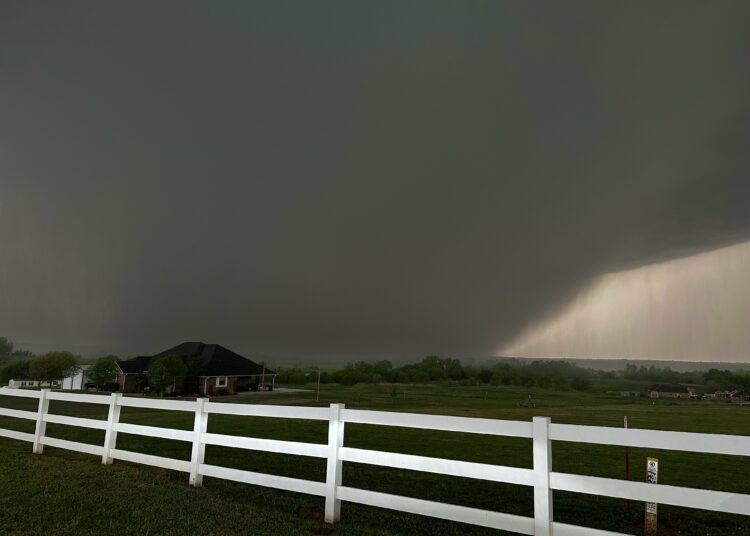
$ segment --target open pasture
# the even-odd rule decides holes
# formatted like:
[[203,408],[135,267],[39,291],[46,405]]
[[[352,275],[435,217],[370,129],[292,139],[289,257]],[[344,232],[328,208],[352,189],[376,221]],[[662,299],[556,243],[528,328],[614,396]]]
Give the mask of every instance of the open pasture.
[[[3,520],[0,532],[11,534],[43,534],[112,533],[127,525],[129,534],[228,534],[243,530],[266,534],[497,534],[497,531],[347,503],[343,504],[341,522],[331,527],[322,522],[322,499],[208,478],[200,490],[188,487],[186,474],[120,462],[105,468],[97,458],[46,447],[44,456],[32,456],[28,444],[2,438],[0,459],[6,484],[0,492]],[[453,415],[530,421],[534,415],[550,416],[555,423],[619,426],[627,414],[631,428],[750,435],[750,408],[690,400],[656,401],[605,394],[621,386],[601,385],[589,392],[533,390],[517,388],[430,384],[422,386],[322,386],[318,402],[313,386],[308,391],[232,397],[231,402],[318,405],[340,402],[350,408]],[[346,462],[343,485],[528,516],[534,510],[531,488],[351,463]],[[531,468],[530,440],[446,432],[347,424],[345,446]],[[655,455],[661,460],[660,483],[750,494],[750,458],[659,451],[630,448],[631,480],[645,480],[645,457]],[[642,527],[643,503],[555,491],[555,520],[638,535]],[[312,480],[324,480],[326,461],[208,445],[205,463]],[[326,442],[326,423],[221,415],[212,415],[207,431],[263,438],[322,443]],[[614,478],[624,478],[624,448],[553,442],[553,468],[558,471]],[[660,505],[660,520],[664,534],[750,534],[746,518]],[[119,434],[118,448],[188,460],[191,452],[187,443]],[[192,430],[192,415],[124,407],[121,422]],[[46,435],[101,445],[104,432],[49,423]],[[106,407],[51,401],[50,413],[106,419]],[[0,427],[33,432],[33,422],[0,416]],[[33,410],[36,401],[0,396],[0,406]],[[535,407],[524,407],[530,394]]]

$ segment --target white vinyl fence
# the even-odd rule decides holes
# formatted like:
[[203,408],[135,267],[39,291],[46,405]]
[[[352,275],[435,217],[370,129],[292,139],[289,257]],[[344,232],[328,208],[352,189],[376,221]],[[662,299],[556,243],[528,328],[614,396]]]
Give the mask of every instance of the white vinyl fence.
[[[36,421],[34,435],[0,428],[0,436],[31,442],[35,453],[41,454],[45,445],[101,456],[103,464],[109,464],[115,459],[187,472],[191,486],[200,486],[204,476],[231,480],[325,497],[325,520],[331,524],[339,519],[341,500],[537,536],[615,536],[619,533],[553,522],[552,489],[665,504],[750,516],[750,495],[688,488],[553,472],[551,465],[552,440],[743,456],[750,456],[750,437],[556,424],[546,417],[536,417],[530,422],[345,409],[341,403],[322,408],[209,402],[208,398],[186,401],[124,397],[117,393],[108,396],[0,388],[0,395],[39,399],[37,412],[0,408],[0,415]],[[529,486],[534,488],[534,518],[526,517],[388,494],[342,486],[342,462],[351,462]],[[345,423],[352,423],[529,438],[533,445],[533,469],[511,467],[344,447]],[[323,483],[204,464],[205,445],[212,445],[322,458],[327,460],[326,479]],[[315,444],[206,433],[209,414],[317,420],[329,422],[328,444]],[[192,446],[191,461],[185,461],[116,449],[117,432],[189,442]],[[190,412],[195,415],[193,431],[119,423],[121,407],[131,407]],[[46,437],[45,429],[47,422],[104,430],[105,438],[102,446]],[[50,400],[108,405],[107,421],[57,415],[47,412]]]

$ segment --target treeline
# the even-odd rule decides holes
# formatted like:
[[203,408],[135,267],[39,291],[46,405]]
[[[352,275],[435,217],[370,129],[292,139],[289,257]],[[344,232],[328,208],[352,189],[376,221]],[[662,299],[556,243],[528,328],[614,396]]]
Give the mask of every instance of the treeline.
[[622,372],[622,378],[630,380],[670,383],[692,383],[696,384],[704,382],[704,371],[692,371],[680,372],[672,370],[669,366],[663,367],[657,367],[652,365],[648,367],[642,365],[638,366],[634,364],[627,364]]
[[0,337],[0,360],[9,357],[28,357],[33,354],[29,351],[17,349],[14,349],[14,343],[6,337]]
[[741,370],[733,372],[728,370],[721,370],[713,368],[706,372],[702,371],[690,371],[682,372],[674,371],[668,366],[662,368],[653,366],[648,367],[642,366],[638,367],[634,364],[627,364],[622,374],[623,379],[642,381],[666,383],[699,384],[705,386],[706,390],[711,391],[722,389],[737,388],[743,389],[750,388],[750,373]]
[[[705,385],[709,390],[733,388],[750,388],[750,373],[713,369],[707,372],[701,371],[677,372],[668,367],[640,366],[628,363],[622,371],[609,371],[587,368],[562,360],[531,360],[509,359],[493,365],[477,366],[465,366],[457,359],[447,357],[429,356],[419,362],[396,367],[386,360],[373,363],[361,362],[347,364],[343,369],[320,371],[320,383],[335,383],[348,386],[360,383],[423,383],[439,381],[453,381],[468,385],[506,385],[563,390],[569,389],[586,390],[591,387],[591,379],[622,379],[643,382],[644,386],[651,383],[676,383]],[[317,381],[318,371],[299,367],[280,371],[277,380],[280,384],[303,384]]]
[[303,384],[316,381],[320,373],[320,383],[335,383],[348,386],[360,383],[423,383],[439,381],[453,381],[468,385],[509,385],[547,388],[561,390],[571,389],[582,390],[590,389],[592,378],[614,378],[616,373],[589,369],[565,361],[553,360],[528,362],[520,360],[509,360],[490,366],[465,366],[457,359],[447,357],[427,356],[421,362],[395,367],[387,360],[372,363],[360,362],[347,364],[343,369],[331,371],[320,371],[296,368],[279,371],[277,381],[281,384]]
[[708,391],[722,390],[736,388],[743,390],[750,390],[750,372],[740,371],[733,372],[728,370],[711,369],[704,374],[704,383]]
[[[12,380],[31,380],[50,385],[54,382],[60,381],[76,372],[80,364],[80,358],[69,352],[61,351],[55,351],[36,356],[29,351],[15,349],[15,344],[6,337],[0,337],[0,386],[6,385]],[[95,360],[92,365],[87,368],[85,376],[100,389],[117,378],[116,356],[108,355]]]
[[[67,352],[50,352],[43,355],[14,362],[0,369],[0,385],[6,385],[11,380],[32,380],[44,385],[51,385],[55,382],[60,381],[76,372],[80,368],[77,356]],[[162,395],[171,387],[173,392],[175,387],[189,377],[194,378],[197,392],[197,376],[200,365],[200,359],[191,359],[186,363],[177,355],[167,355],[153,360],[148,369],[148,374],[139,375],[136,381],[140,383],[140,387],[149,387]],[[97,359],[85,369],[85,376],[90,384],[101,390],[118,390],[119,386],[115,381],[118,375],[117,356],[109,355]]]
[[24,379],[33,380],[50,383],[61,380],[72,373],[76,367],[78,362],[77,358],[73,354],[66,352],[51,352],[34,358],[17,361],[0,369],[0,385],[5,385],[12,379]]
[[[613,379],[618,378],[646,383],[676,383],[704,385],[708,391],[736,388],[743,390],[750,390],[750,372],[719,370],[678,372],[668,367],[646,366],[630,363],[618,372],[586,368],[564,360],[540,360],[506,359],[498,363],[475,366],[463,365],[460,360],[448,357],[428,356],[419,362],[396,367],[389,361],[348,363],[343,369],[318,371],[307,368],[292,368],[280,371],[276,381],[281,384],[303,384],[317,381],[319,373],[321,384],[335,383],[347,386],[363,383],[397,383],[402,384],[446,381],[459,382],[466,385],[507,385],[564,390],[568,389],[585,390],[590,388],[592,379]],[[48,382],[66,377],[78,366],[79,358],[67,352],[51,352],[34,358],[30,352],[15,349],[13,343],[5,337],[0,337],[0,385],[6,385],[10,379],[26,379]],[[178,380],[195,375],[191,362],[186,365],[189,370],[183,371],[184,363],[173,361],[165,371],[149,371],[152,386],[161,391]],[[109,355],[98,359],[86,371],[87,378],[99,388],[115,380],[117,375],[116,356]]]

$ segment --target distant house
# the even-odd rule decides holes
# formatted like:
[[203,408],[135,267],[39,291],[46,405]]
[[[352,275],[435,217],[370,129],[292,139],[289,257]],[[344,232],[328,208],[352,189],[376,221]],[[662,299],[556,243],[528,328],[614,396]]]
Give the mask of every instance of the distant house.
[[274,390],[276,373],[218,344],[206,344],[202,342],[186,342],[150,356],[140,356],[124,361],[118,361],[118,382],[122,392],[141,392],[147,383],[148,369],[153,360],[162,356],[175,355],[179,356],[192,372],[175,390],[187,393],[209,396],[235,393],[240,391],[261,390],[265,389]]
[[54,380],[50,383],[21,378],[9,380],[8,388],[48,388],[67,390],[84,390],[89,380],[86,374],[86,369],[91,365],[79,365],[72,370],[68,376],[59,380]]
[[653,398],[689,398],[694,392],[689,388],[680,384],[656,384],[647,390],[648,397]]
[[81,390],[86,389],[86,384],[90,382],[90,380],[86,375],[86,371],[91,365],[79,365],[74,370],[74,371],[62,380],[61,389],[66,390]]
[[715,399],[721,399],[728,400],[733,403],[738,403],[742,404],[750,402],[750,391],[744,391],[738,388],[731,388],[723,390],[718,390],[714,392],[713,397]]
[[54,380],[50,383],[45,381],[42,382],[34,380],[19,378],[21,379],[10,379],[8,384],[8,388],[14,388],[12,389],[21,388],[45,388],[60,389],[60,380]]

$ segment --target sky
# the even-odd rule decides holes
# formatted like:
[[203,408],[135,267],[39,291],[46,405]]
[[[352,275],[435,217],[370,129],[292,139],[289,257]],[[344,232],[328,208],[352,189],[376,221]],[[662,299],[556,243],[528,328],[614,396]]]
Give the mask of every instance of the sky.
[[[188,339],[215,342],[246,353],[335,360],[419,358],[424,355],[489,356],[516,351],[572,307],[602,276],[683,259],[750,241],[750,100],[750,4],[744,1],[592,1],[164,2],[71,2],[5,1],[0,12],[0,334],[34,350],[65,348],[84,353],[151,354]],[[579,327],[598,334],[527,350],[531,354],[625,357],[634,350],[617,335],[601,334],[602,320]],[[686,359],[750,361],[748,338],[718,346],[723,327],[717,324]],[[708,313],[731,299],[724,274],[735,260],[717,257],[708,264],[712,289],[681,305]],[[656,358],[683,352],[677,343],[698,320],[687,320],[639,347],[636,354]],[[632,322],[615,314],[609,322]],[[661,315],[675,313],[668,302]]]
[[702,361],[706,356],[719,356],[725,360],[739,362],[746,361],[750,340],[747,322],[750,317],[750,286],[746,283],[750,267],[750,241],[690,256],[647,265],[620,272],[605,274],[596,278],[557,313],[523,330],[516,339],[499,350],[500,355],[535,357],[549,356],[594,358],[609,355],[614,347],[627,358],[648,359],[655,355],[668,360]]

